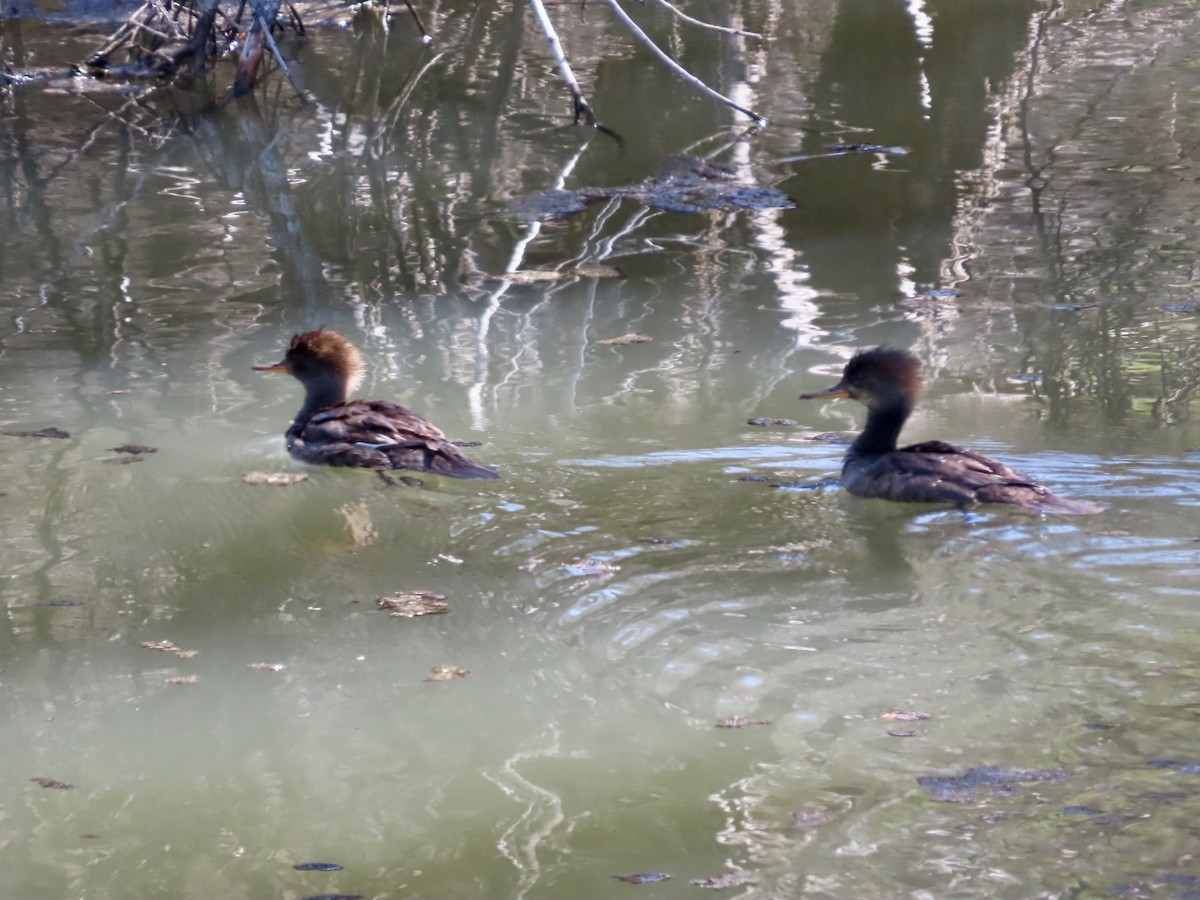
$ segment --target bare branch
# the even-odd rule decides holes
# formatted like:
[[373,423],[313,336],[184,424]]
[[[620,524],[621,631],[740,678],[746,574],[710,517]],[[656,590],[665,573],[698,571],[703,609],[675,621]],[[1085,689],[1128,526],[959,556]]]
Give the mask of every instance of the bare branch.
[[[712,89],[696,76],[691,73],[657,45],[628,15],[616,0],[604,0],[632,33],[670,68],[686,81],[710,96],[751,118],[760,127],[766,125],[767,121],[763,116],[739,105],[729,98]],[[531,2],[540,3],[540,0],[531,0]]]
[[570,93],[573,101],[575,122],[578,123],[581,117],[587,125],[594,127],[598,124],[591,108],[581,90],[563,50],[556,31],[545,9],[542,0],[528,0],[548,41],[552,53]]
[[303,89],[296,81],[271,33],[270,27],[264,24],[263,30],[263,34],[267,44],[274,57],[284,73],[288,81],[297,93],[302,102],[308,103],[307,97]]
[[762,40],[763,36],[758,33],[710,23],[692,17],[667,0],[656,0],[654,1],[665,7],[678,17],[692,25],[725,33]]

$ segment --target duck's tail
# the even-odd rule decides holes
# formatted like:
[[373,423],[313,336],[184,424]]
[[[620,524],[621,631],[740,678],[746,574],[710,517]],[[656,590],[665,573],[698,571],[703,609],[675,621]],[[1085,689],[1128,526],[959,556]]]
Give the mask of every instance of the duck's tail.
[[1057,496],[1042,486],[1031,481],[1021,482],[1013,482],[987,485],[974,491],[974,501],[981,503],[997,503],[1006,504],[1041,513],[1073,515],[1095,514],[1102,511],[1102,507],[1083,501],[1072,500]]
[[501,476],[492,468],[476,463],[469,459],[453,444],[445,440],[439,441],[390,446],[383,450],[391,469],[424,472],[455,478],[496,480]]
[[1078,515],[1095,514],[1103,511],[1103,507],[1084,501],[1080,501],[1062,498],[1048,492],[1037,496],[1035,504],[1031,507],[1043,512],[1054,514]]
[[426,468],[433,473],[445,476],[467,479],[478,479],[495,480],[500,478],[498,472],[491,468],[474,462],[459,452],[456,448],[448,447],[431,454]]

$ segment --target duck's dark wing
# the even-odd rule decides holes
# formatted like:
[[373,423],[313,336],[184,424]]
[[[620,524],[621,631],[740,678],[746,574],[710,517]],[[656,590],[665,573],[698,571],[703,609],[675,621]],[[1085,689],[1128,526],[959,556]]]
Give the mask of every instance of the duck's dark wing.
[[1023,474],[996,460],[940,441],[931,441],[905,447],[882,455],[856,468],[851,462],[844,474],[847,490],[858,495],[910,502],[951,503],[962,508],[982,503],[998,503],[1055,513],[1078,514],[1099,512],[1100,508],[1091,504],[1059,498]]
[[407,469],[463,478],[494,479],[500,477],[494,470],[472,462],[453,445],[438,428],[418,414],[398,404],[387,401],[354,401],[319,411],[303,423],[297,423],[289,433],[289,448],[294,455],[309,462],[331,465],[383,469]]

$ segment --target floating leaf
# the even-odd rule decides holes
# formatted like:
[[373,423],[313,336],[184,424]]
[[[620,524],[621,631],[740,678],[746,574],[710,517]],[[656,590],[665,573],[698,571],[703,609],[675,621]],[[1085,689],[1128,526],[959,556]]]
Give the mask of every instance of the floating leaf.
[[243,481],[248,484],[265,484],[275,486],[288,486],[308,480],[309,476],[303,473],[275,473],[251,472],[243,475]]
[[652,341],[650,336],[637,333],[628,333],[617,337],[597,340],[595,343],[602,345],[626,345]]
[[157,651],[172,652],[180,649],[172,642],[168,640],[162,640],[160,641],[144,641],[140,642],[140,646]]
[[422,680],[426,682],[430,682],[451,681],[464,678],[470,673],[470,670],[456,666],[444,665],[437,665],[432,667],[430,675]]
[[380,609],[389,611],[391,617],[405,617],[412,618],[425,615],[448,613],[448,604],[446,596],[428,591],[401,591],[389,596],[376,598],[376,605]]

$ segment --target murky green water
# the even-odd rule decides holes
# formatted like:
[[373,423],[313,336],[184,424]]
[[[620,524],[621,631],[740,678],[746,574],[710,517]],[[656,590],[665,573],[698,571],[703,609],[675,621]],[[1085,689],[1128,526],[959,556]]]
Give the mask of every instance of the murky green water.
[[[598,116],[626,145],[563,126],[568,104],[531,19],[460,3],[426,10],[446,55],[432,61],[404,22],[317,31],[296,64],[314,103],[300,104],[281,81],[251,106],[176,116],[182,102],[13,90],[3,95],[0,161],[0,431],[67,430],[69,439],[0,437],[0,736],[0,896],[17,898],[526,897],[700,896],[692,880],[734,875],[725,896],[863,898],[1189,897],[1198,890],[1200,435],[1192,418],[1200,372],[1196,327],[1196,31],[1190,6],[817,3],[749,2],[688,7],[768,34],[767,46],[686,29],[648,8],[632,10],[702,76],[772,119],[768,131],[734,144],[743,124],[636,53],[601,5],[552,8]],[[811,437],[862,423],[854,404],[800,404],[798,393],[826,385],[853,349],[885,342],[916,350],[930,385],[907,436],[947,438],[1004,458],[1065,494],[1107,506],[1098,517],[1047,520],[998,509],[969,514],[854,500],[819,482],[837,476],[842,446]],[[298,384],[250,370],[275,359],[292,331],[324,324],[346,331],[371,363],[363,395],[399,400],[427,414],[505,480],[389,487],[370,474],[320,469],[292,488],[245,485],[247,471],[294,471],[281,435],[301,401]],[[496,215],[510,198],[551,187],[630,184],[651,175],[668,155],[721,151],[746,181],[787,191],[797,209],[679,216],[616,203],[533,229]],[[5,63],[23,67],[79,59],[104,31],[11,19],[0,24]],[[420,588],[447,595],[450,614],[406,621],[374,610],[376,596]],[[624,276],[514,285],[489,278],[508,269],[566,269],[602,262]],[[843,141],[908,148],[908,155],[865,154],[782,162]],[[159,450],[127,465],[110,448],[132,442]],[[424,682],[439,664],[471,670],[461,681]],[[612,876],[652,871],[673,880],[634,887]],[[140,645],[163,639],[199,654],[187,659]],[[917,781],[974,772],[948,792]],[[632,331],[653,339],[624,347],[597,343]],[[794,418],[797,426],[750,427],[753,416]],[[302,862],[337,862],[340,872],[294,871]]]

